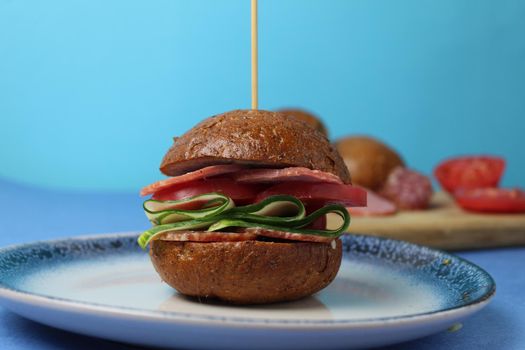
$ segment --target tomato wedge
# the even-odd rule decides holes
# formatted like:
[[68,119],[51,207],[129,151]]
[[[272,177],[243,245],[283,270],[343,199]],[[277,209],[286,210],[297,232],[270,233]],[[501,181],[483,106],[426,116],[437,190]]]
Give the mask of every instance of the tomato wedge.
[[488,188],[478,188],[480,189],[458,190],[455,194],[455,198],[458,205],[467,210],[479,212],[498,213],[521,213],[525,212],[525,191],[518,189]]
[[434,170],[434,174],[440,184],[447,192],[452,193],[459,189],[471,189],[478,188],[497,187],[505,167],[505,160],[499,157],[489,156],[471,156],[469,157],[459,157],[447,160],[439,164]]
[[155,193],[152,197],[152,199],[159,200],[178,200],[206,193],[216,192],[221,193],[231,198],[239,205],[249,204],[253,203],[259,192],[265,188],[258,185],[248,184],[240,184],[233,181],[229,178],[213,178],[215,179],[204,180],[200,180],[173,186]]
[[257,196],[257,200],[261,200],[272,195],[285,194],[294,196],[306,204],[311,204],[317,206],[329,203],[338,203],[348,207],[357,206],[366,206],[366,191],[360,188],[350,185],[326,183],[298,182],[284,182],[273,186],[262,192]]

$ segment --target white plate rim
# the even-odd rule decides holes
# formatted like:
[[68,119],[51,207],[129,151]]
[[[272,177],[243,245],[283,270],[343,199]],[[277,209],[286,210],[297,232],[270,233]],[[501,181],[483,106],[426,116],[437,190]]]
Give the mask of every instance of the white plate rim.
[[[258,329],[259,328],[276,328],[292,330],[349,329],[362,329],[379,328],[396,325],[400,326],[423,322],[428,322],[465,317],[485,307],[495,295],[496,289],[493,279],[487,272],[478,266],[460,257],[438,250],[411,243],[409,244],[418,248],[429,249],[455,258],[484,272],[492,283],[492,290],[481,299],[468,302],[463,305],[419,314],[369,319],[329,320],[268,319],[202,315],[170,311],[152,311],[126,307],[118,307],[37,294],[10,288],[0,284],[0,302],[8,308],[7,304],[11,302],[28,305],[34,305],[49,309],[54,309],[59,311],[81,313],[96,316],[106,316],[127,320],[134,319],[158,323],[167,323],[192,324],[215,327],[220,326]],[[104,239],[112,238],[117,239],[124,239],[137,236],[139,232],[119,232],[117,233],[85,235],[47,240],[40,240],[26,243],[11,245],[0,249],[0,253],[33,245],[42,244],[50,244],[67,241],[74,241]],[[373,237],[378,239],[398,241],[393,239]]]

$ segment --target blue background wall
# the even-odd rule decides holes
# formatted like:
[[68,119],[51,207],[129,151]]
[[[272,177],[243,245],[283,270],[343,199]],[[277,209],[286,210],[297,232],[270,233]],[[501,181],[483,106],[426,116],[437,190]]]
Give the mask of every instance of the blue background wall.
[[[68,1],[64,0],[28,1],[0,0],[0,177],[43,186],[90,189],[134,190],[160,177],[158,165],[173,136],[181,133],[206,116],[250,105],[250,83],[249,0],[170,0],[160,1],[100,0]],[[271,109],[287,106],[302,106],[322,115],[334,139],[350,133],[368,133],[383,139],[398,149],[411,166],[428,173],[437,162],[447,156],[468,153],[491,153],[505,156],[509,162],[504,184],[525,186],[525,156],[525,0],[317,0],[260,0],[260,108]]]

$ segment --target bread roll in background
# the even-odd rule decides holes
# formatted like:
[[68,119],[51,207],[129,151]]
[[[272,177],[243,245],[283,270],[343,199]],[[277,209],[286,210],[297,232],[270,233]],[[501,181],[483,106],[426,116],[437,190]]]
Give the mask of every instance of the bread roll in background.
[[287,109],[282,109],[277,112],[279,112],[296,119],[304,122],[311,126],[320,132],[328,138],[328,132],[325,126],[319,117],[311,113],[301,109],[293,108]]
[[359,185],[370,189],[376,191],[380,190],[385,183],[390,172],[395,168],[399,166],[404,166],[404,162],[398,153],[388,146],[380,141],[371,137],[365,136],[350,136],[338,140],[335,144],[336,148],[343,159],[349,171],[352,175],[352,180],[353,184]]

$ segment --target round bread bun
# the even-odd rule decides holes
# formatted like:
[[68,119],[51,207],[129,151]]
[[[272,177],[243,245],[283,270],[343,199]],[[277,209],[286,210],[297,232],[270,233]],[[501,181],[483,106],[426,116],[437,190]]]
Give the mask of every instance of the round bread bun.
[[377,191],[382,187],[391,171],[398,166],[404,166],[404,162],[398,153],[383,143],[373,138],[365,136],[353,136],[341,139],[336,142],[336,147],[343,159],[349,171],[352,175],[353,183]]
[[299,109],[282,109],[277,111],[291,117],[304,122],[320,132],[328,138],[328,133],[326,128],[322,121],[316,116],[309,112]]
[[156,270],[164,281],[182,294],[193,297],[217,299],[236,304],[256,304],[289,301],[306,297],[326,287],[335,277],[341,264],[342,254],[342,242],[338,239],[331,243],[295,242],[270,242],[253,240],[234,242],[182,242],[157,239],[151,242],[150,256]]
[[174,143],[165,156],[159,169],[166,175],[175,176],[210,165],[219,164],[235,163],[246,164],[261,167],[305,167],[315,170],[319,170],[337,175],[345,183],[350,183],[350,175],[343,161],[338,153],[323,134],[301,121],[288,117],[282,113],[259,110],[236,110],[209,118],[198,124],[180,137],[174,139]]

